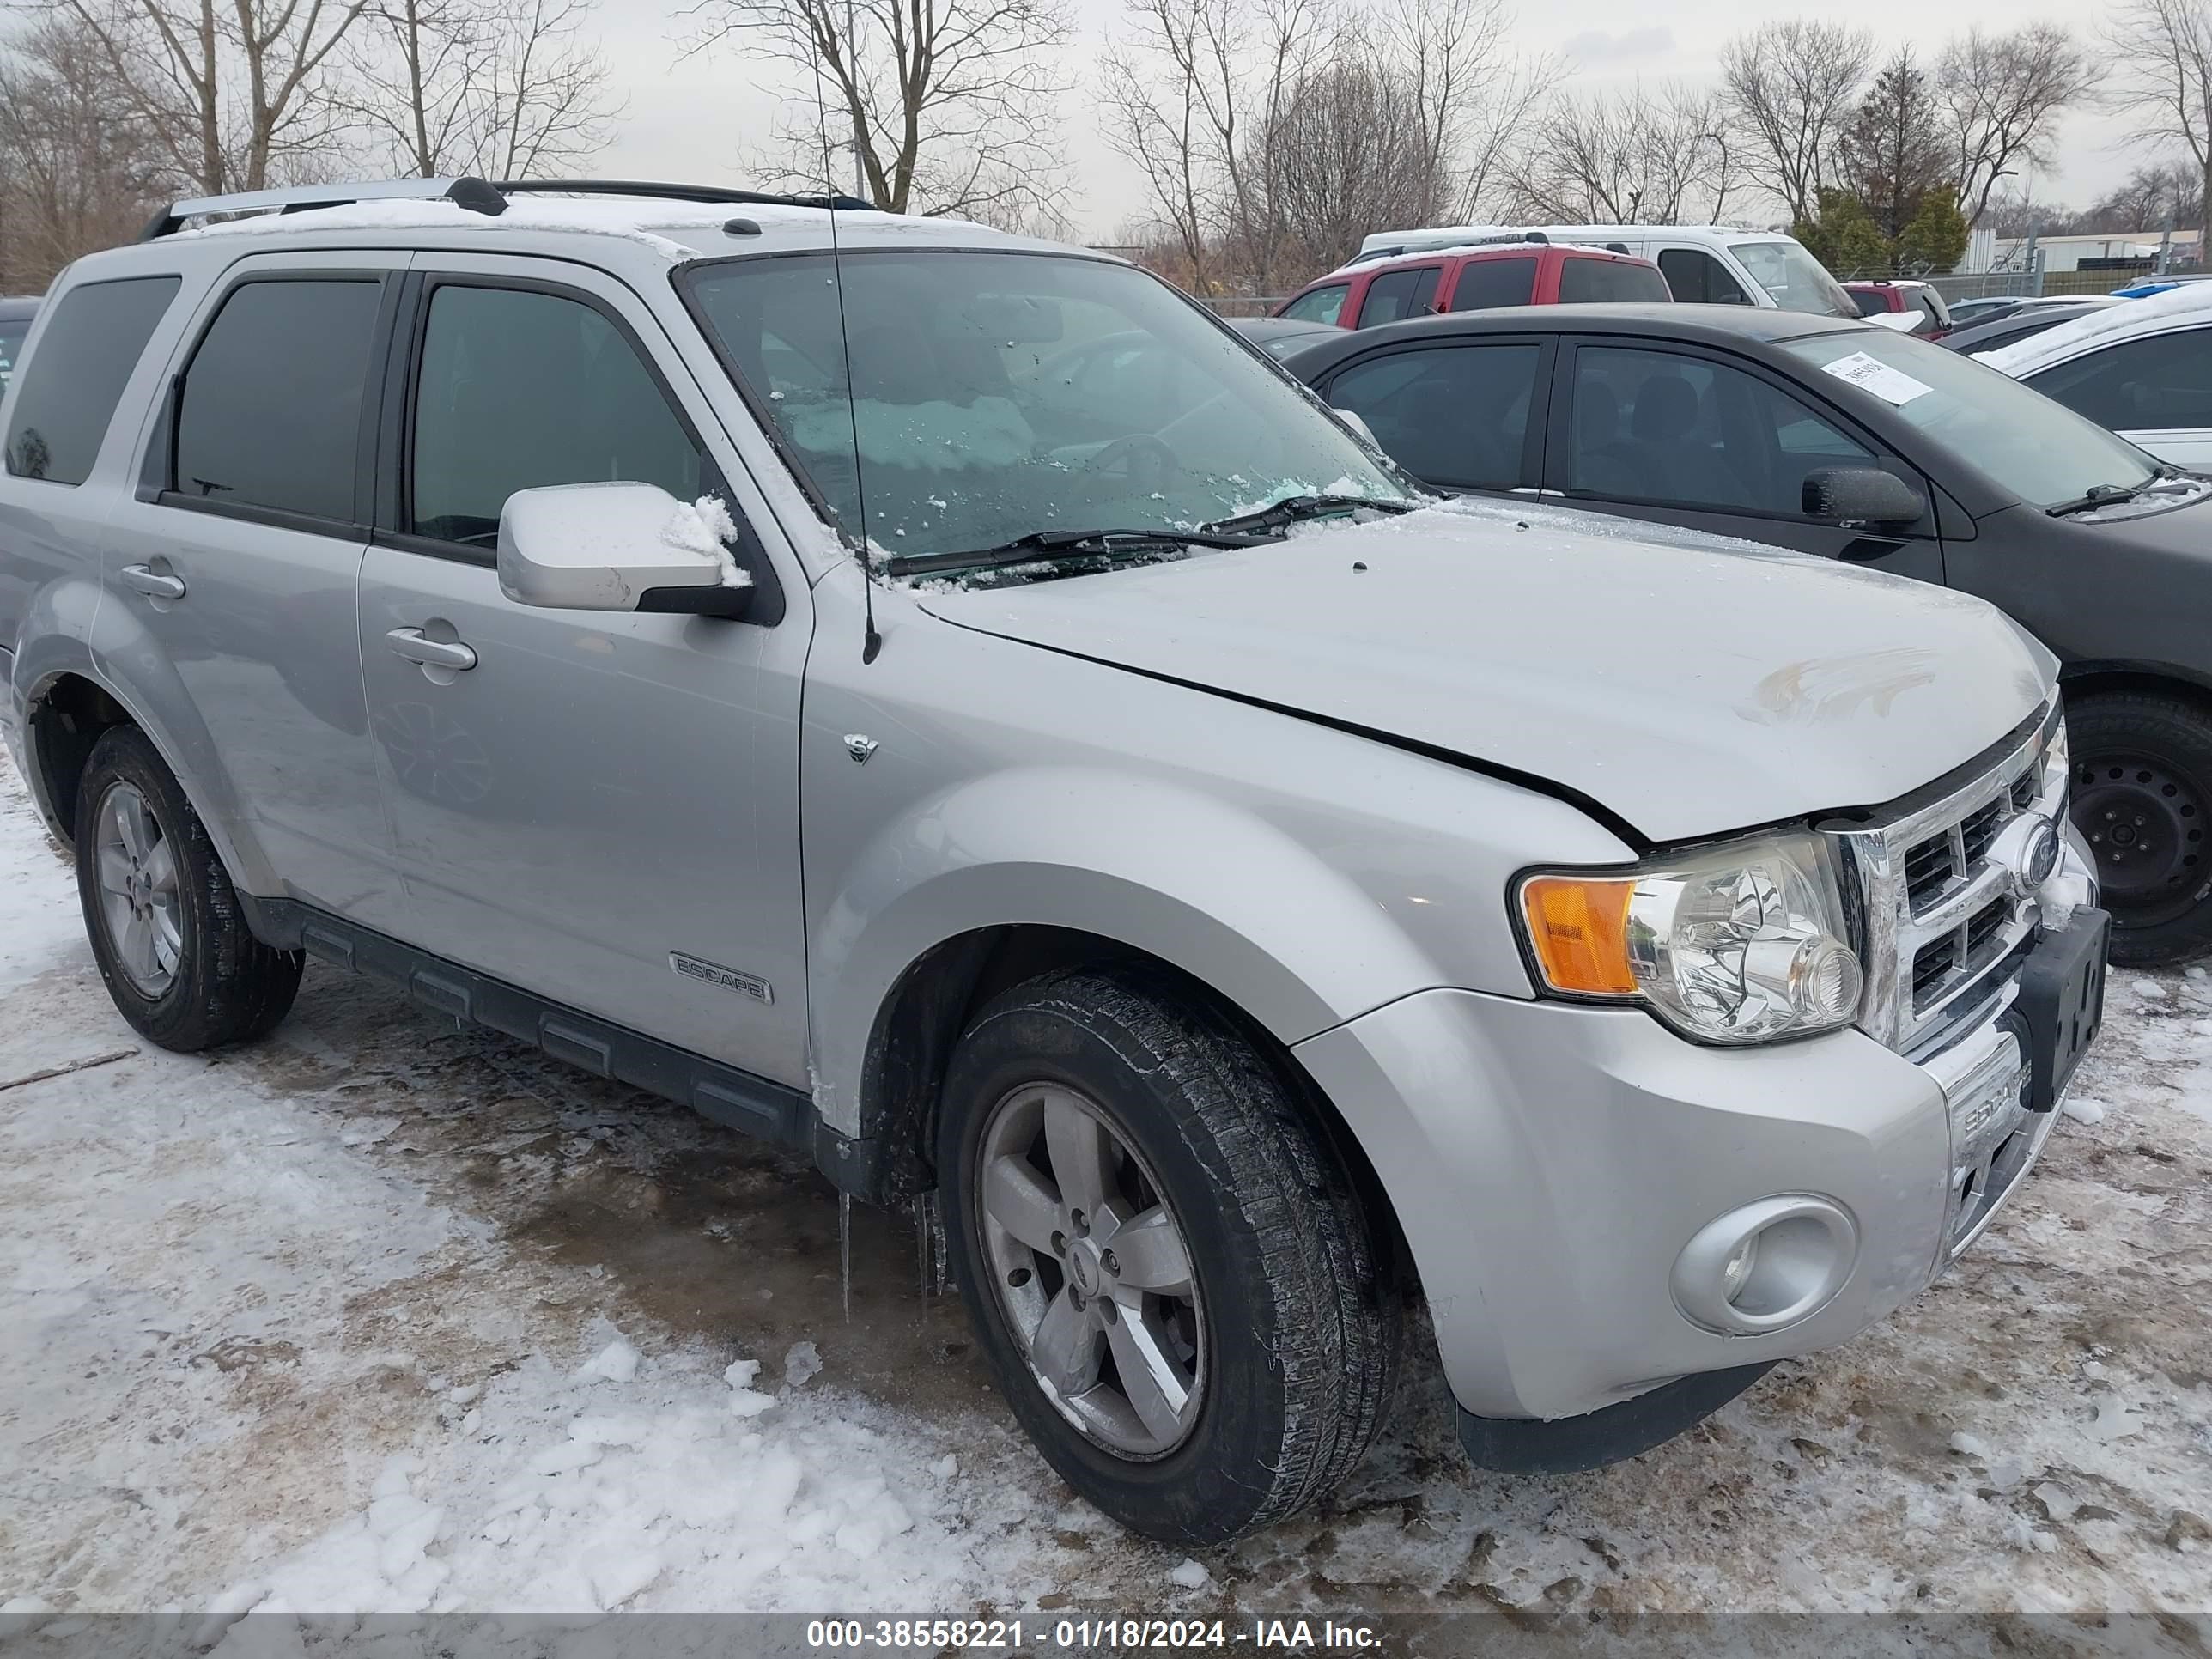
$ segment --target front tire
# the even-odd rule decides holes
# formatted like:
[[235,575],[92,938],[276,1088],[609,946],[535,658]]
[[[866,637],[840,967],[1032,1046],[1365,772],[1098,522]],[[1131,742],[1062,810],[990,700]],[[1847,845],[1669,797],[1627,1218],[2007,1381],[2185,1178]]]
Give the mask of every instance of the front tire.
[[948,1070],[937,1146],[951,1258],[1000,1389],[1048,1462],[1083,1497],[1133,1530],[1182,1547],[1218,1545],[1282,1520],[1342,1482],[1379,1429],[1395,1379],[1401,1312],[1388,1249],[1339,1157],[1293,1091],[1231,1023],[1154,973],[1117,969],[1058,972],[1014,988],[992,1001],[961,1040]]
[[118,1009],[134,1029],[161,1048],[194,1052],[259,1036],[279,1023],[293,1005],[304,957],[264,945],[250,933],[227,872],[197,815],[157,750],[137,727],[116,726],[100,737],[85,764],[76,805],[75,854],[81,901],[95,960]]
[[2068,723],[2072,757],[2071,817],[2095,856],[2102,906],[2112,914],[2112,957],[2128,966],[2169,966],[2212,951],[2212,714],[2187,699],[2151,692],[2107,692],[2069,703]]

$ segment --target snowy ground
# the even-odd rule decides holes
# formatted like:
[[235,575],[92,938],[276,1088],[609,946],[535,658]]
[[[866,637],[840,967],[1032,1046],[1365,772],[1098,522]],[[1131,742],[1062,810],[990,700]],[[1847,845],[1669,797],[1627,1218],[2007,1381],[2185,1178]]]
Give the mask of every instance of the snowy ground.
[[1412,1378],[1394,1431],[1333,1506],[1195,1564],[1119,1532],[1071,1496],[1018,1437],[987,1384],[957,1302],[920,1294],[910,1233],[873,1214],[858,1219],[849,1316],[841,1307],[835,1198],[816,1175],[667,1105],[561,1068],[499,1037],[447,1027],[380,988],[312,966],[294,1018],[261,1048],[194,1060],[149,1050],[115,1016],[88,963],[67,873],[0,758],[0,1604],[15,1613],[188,1608],[1011,1612],[1041,1608],[1230,1614],[1364,1610],[2136,1610],[2201,1615],[2212,1607],[2212,983],[2197,975],[2116,976],[2111,1029],[2029,1188],[1958,1271],[1909,1310],[1843,1352],[1783,1367],[1698,1431],[1631,1465],[1572,1478],[1508,1480],[1465,1468],[1432,1370]]

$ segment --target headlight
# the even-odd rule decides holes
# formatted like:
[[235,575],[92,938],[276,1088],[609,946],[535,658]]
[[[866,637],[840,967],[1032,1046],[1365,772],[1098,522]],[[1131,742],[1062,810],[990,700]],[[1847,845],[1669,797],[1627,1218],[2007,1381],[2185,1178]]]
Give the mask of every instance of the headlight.
[[1673,1028],[1700,1042],[1749,1044],[1843,1026],[1856,1018],[1863,987],[1862,967],[1848,942],[1837,880],[1826,843],[1809,834],[1758,838],[1621,873],[1546,872],[1522,878],[1518,907],[1540,976],[1551,990],[1577,996],[1642,1001]]

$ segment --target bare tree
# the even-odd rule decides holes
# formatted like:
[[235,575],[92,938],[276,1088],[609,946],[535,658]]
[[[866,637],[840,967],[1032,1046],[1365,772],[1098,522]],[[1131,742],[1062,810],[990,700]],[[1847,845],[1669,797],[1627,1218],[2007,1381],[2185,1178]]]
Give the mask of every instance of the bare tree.
[[[1103,87],[1111,143],[1136,164],[1147,185],[1150,222],[1178,245],[1175,264],[1205,291],[1223,285],[1257,292],[1343,257],[1364,233],[1395,225],[1463,218],[1493,193],[1500,159],[1540,88],[1540,76],[1509,52],[1507,0],[1389,0],[1363,14],[1327,0],[1127,0],[1128,27],[1106,64]],[[1385,179],[1354,151],[1383,138],[1393,147],[1392,173]],[[1324,204],[1310,193],[1316,179],[1331,179],[1356,193]],[[1388,130],[1363,135],[1351,119],[1385,121]]]
[[1945,46],[1936,61],[1930,88],[1944,111],[1950,131],[1954,198],[1971,225],[1985,211],[2001,176],[2050,163],[2060,117],[2089,96],[2103,73],[2094,54],[2063,27],[2036,22],[2004,33],[1988,34],[1977,27]]
[[1156,226],[1170,235],[1193,292],[1208,292],[1210,241],[1218,232],[1221,142],[1215,111],[1228,101],[1206,83],[1214,63],[1206,45],[1213,31],[1207,13],[1223,0],[1135,0],[1127,15],[1129,33],[1105,59],[1103,84],[1108,144],[1139,169]]
[[36,0],[40,10],[72,19],[96,42],[130,110],[159,133],[178,171],[202,190],[259,189],[277,179],[299,179],[327,166],[339,143],[316,94],[336,52],[371,0]]
[[1378,224],[1422,225],[1438,222],[1449,206],[1451,185],[1431,137],[1420,87],[1411,74],[1377,55],[1346,55],[1292,85],[1273,121],[1256,137],[1251,165],[1286,231],[1277,256],[1306,270],[1327,269]]
[[1561,92],[1541,108],[1507,172],[1518,217],[1624,224],[1718,222],[1738,181],[1739,155],[1717,97],[1675,85],[1649,92],[1639,84],[1625,92],[1582,96]]
[[2135,167],[2124,180],[2079,216],[2075,228],[2087,232],[2133,233],[2161,230],[2170,219],[2176,229],[2200,228],[2203,210],[2199,179],[2195,166],[2186,162],[2163,162]]
[[2109,102],[2135,120],[2131,138],[2144,143],[2186,151],[2197,171],[2201,223],[2212,224],[2212,3],[2205,0],[2125,0],[2107,24],[2108,37],[2118,62]]
[[41,290],[63,266],[85,253],[127,240],[141,228],[173,182],[157,137],[118,94],[106,55],[82,26],[47,17],[0,47],[0,291]]
[[1829,181],[1830,164],[1837,136],[1851,114],[1871,64],[1872,45],[1868,32],[1834,22],[1796,20],[1768,23],[1729,42],[1723,55],[1723,98],[1731,118],[1741,129],[1741,167],[1749,179],[1781,200],[1795,220],[1817,218],[1820,188]]
[[784,70],[794,113],[777,131],[769,167],[785,179],[821,189],[848,189],[824,151],[842,149],[866,197],[890,210],[973,214],[1052,199],[1061,185],[1063,100],[1073,88],[1052,59],[1072,30],[1064,0],[699,0],[690,13],[702,21],[693,52],[738,42]]
[[426,177],[471,174],[498,179],[523,178],[573,167],[605,146],[618,106],[609,91],[604,63],[584,31],[592,15],[592,0],[378,0],[349,46],[348,70],[325,95],[345,124],[387,152],[393,168]]

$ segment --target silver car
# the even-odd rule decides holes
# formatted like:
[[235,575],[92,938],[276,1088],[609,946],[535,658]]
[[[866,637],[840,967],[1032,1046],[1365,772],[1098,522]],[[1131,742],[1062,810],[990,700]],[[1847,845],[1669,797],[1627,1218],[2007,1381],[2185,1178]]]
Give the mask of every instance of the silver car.
[[2050,655],[1980,600],[1796,556],[1509,502],[1437,505],[1262,356],[1152,276],[1114,259],[953,222],[726,192],[536,191],[463,179],[179,204],[139,244],[81,261],[49,295],[0,417],[0,722],[52,831],[74,848],[94,954],[121,1013],[153,1042],[187,1051],[257,1037],[284,1018],[310,955],[812,1156],[844,1192],[898,1205],[936,1194],[951,1261],[1008,1402],[1057,1470],[1104,1511],[1158,1539],[1216,1543],[1283,1518],[1341,1481],[1384,1422],[1417,1286],[1475,1460],[1503,1470],[1581,1468],[1644,1451],[1718,1407],[1778,1360],[1847,1341],[1941,1275],[2032,1166],[2100,1012],[2106,923],[2065,822],[2066,746]]

